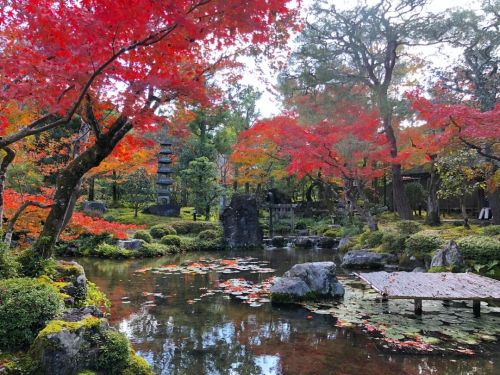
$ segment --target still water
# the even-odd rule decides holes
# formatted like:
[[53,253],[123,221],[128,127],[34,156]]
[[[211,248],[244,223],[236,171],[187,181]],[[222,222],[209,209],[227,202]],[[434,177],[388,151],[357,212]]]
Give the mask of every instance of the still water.
[[218,280],[241,277],[257,282],[267,279],[271,274],[252,274],[248,272],[228,275],[212,272],[205,274],[193,274],[133,273],[138,269],[186,262],[206,258],[254,257],[267,262],[276,270],[275,275],[279,276],[296,263],[332,260],[332,251],[324,250],[277,249],[248,252],[216,253],[193,253],[152,259],[126,260],[77,259],[85,268],[88,278],[94,282],[106,293],[112,304],[110,323],[129,336],[136,351],[152,364],[158,374],[214,374],[267,374],[301,375],[316,374],[410,374],[500,374],[500,353],[470,358],[395,354],[380,351],[364,333],[354,330],[334,327],[334,317],[326,315],[315,315],[302,308],[273,306],[267,303],[255,308],[234,299],[228,299],[222,294],[216,294],[191,303],[203,293],[204,288],[211,288]]

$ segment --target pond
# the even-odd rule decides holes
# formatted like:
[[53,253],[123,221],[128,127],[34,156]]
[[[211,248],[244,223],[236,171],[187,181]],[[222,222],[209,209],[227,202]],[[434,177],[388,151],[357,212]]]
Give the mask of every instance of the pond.
[[107,295],[112,303],[111,323],[130,338],[136,350],[151,363],[159,374],[341,374],[500,374],[500,346],[492,343],[488,354],[468,357],[456,356],[399,354],[380,350],[375,341],[359,330],[335,327],[335,318],[330,315],[314,314],[300,307],[277,307],[267,303],[249,304],[221,293],[210,294],[200,299],[207,289],[212,290],[218,281],[243,277],[256,283],[269,278],[274,273],[260,273],[249,270],[233,274],[226,274],[213,270],[206,272],[133,272],[156,267],[202,261],[207,258],[222,259],[251,257],[262,267],[270,267],[276,270],[275,275],[279,276],[296,263],[331,260],[333,255],[331,250],[276,249],[247,252],[215,253],[192,253],[153,259],[127,260],[77,259],[85,268],[88,278],[97,284]]

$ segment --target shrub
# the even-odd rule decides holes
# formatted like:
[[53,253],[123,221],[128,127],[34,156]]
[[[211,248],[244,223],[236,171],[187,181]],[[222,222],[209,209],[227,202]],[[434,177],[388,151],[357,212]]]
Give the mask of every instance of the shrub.
[[127,368],[123,370],[123,375],[154,375],[154,373],[149,365],[145,359],[139,356],[134,353],[130,353],[130,355]]
[[409,236],[418,232],[422,230],[422,225],[419,223],[414,221],[406,220],[401,220],[396,223],[396,228],[401,235]]
[[304,230],[308,228],[306,227],[308,227],[306,222],[304,221],[298,221],[295,226],[295,229],[300,230]]
[[406,239],[405,244],[406,251],[411,254],[426,253],[430,253],[440,248],[444,244],[444,240],[440,237],[438,233],[434,231],[422,231],[412,235]]
[[363,226],[361,225],[350,225],[346,226],[343,226],[342,229],[342,237],[350,237],[355,236],[362,233],[363,231]]
[[383,233],[382,242],[382,246],[383,250],[393,253],[400,253],[404,251],[406,238],[408,237],[392,231],[388,231]]
[[128,258],[133,255],[133,251],[122,248],[118,246],[105,243],[101,243],[89,254],[91,255],[106,258]]
[[153,238],[150,233],[145,230],[138,230],[138,231],[134,233],[134,239],[141,239],[148,243],[151,243],[153,239]]
[[111,307],[111,304],[109,300],[106,295],[102,292],[96,284],[88,280],[87,281],[87,291],[86,298],[84,304],[86,306],[95,306],[101,310],[108,313]]
[[217,239],[221,237],[220,232],[219,232],[215,230],[204,230],[198,234],[198,238],[201,240],[213,240]]
[[338,227],[339,228],[330,228],[323,232],[323,235],[327,237],[337,238],[342,236],[342,228]]
[[172,226],[163,224],[159,224],[150,228],[150,233],[153,238],[160,239],[165,236],[168,235],[174,235],[178,233],[176,231]]
[[500,225],[489,225],[491,226],[484,227],[483,230],[483,234],[486,236],[496,236],[500,235]]
[[122,334],[114,330],[110,330],[105,332],[103,343],[99,346],[99,356],[96,364],[97,370],[104,370],[108,374],[122,374],[128,364],[130,348],[129,347],[129,343],[126,337]]
[[33,277],[37,277],[43,275],[55,275],[55,260],[52,258],[45,258],[41,256],[41,254],[32,249],[29,249],[24,251],[18,256],[17,260],[21,266],[20,271],[23,276]]
[[175,248],[172,248],[163,244],[155,243],[144,243],[139,250],[139,255],[145,257],[153,257],[160,256],[164,255],[168,253],[176,253]]
[[197,234],[205,230],[220,230],[220,226],[215,223],[204,221],[177,221],[170,224],[174,228],[177,233],[171,233],[174,234],[178,234],[182,235],[187,234]]
[[500,242],[497,238],[475,235],[459,238],[456,242],[461,252],[464,259],[476,261],[480,263],[486,263],[491,261],[500,260]]
[[4,244],[0,242],[0,279],[11,278],[18,276],[18,270],[20,266],[16,259],[10,252],[8,248]]
[[361,235],[360,242],[362,247],[374,248],[382,244],[384,234],[380,231],[368,231],[370,232],[365,232]]
[[202,251],[213,251],[220,250],[224,249],[224,244],[221,238],[213,240],[201,240],[197,238],[182,238],[181,243],[181,247],[180,247],[183,252]]
[[13,278],[13,279],[0,280],[0,349],[5,350],[13,350],[25,347],[32,343],[38,333],[45,325],[62,311],[64,304],[60,296],[54,288],[49,285],[41,283],[34,279],[28,278]]
[[167,235],[161,238],[161,243],[164,245],[179,247],[180,247],[181,243],[181,239],[179,236],[175,235]]

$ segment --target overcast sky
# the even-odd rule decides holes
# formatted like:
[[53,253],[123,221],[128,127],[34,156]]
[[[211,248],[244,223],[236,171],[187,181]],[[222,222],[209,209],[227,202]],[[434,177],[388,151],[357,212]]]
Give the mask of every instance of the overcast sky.
[[[257,64],[251,58],[242,58],[246,66],[241,83],[247,85],[252,85],[264,93],[258,103],[258,108],[261,113],[261,117],[270,117],[279,114],[282,110],[279,96],[275,89],[276,81],[278,72],[274,72],[266,62]],[[440,66],[446,66],[453,62],[457,57],[457,53],[450,48],[444,49],[441,47],[434,46],[421,48],[418,55],[423,55],[427,61],[432,61],[433,65]],[[479,8],[479,0],[432,0],[428,9],[433,12],[442,12],[450,8],[457,8],[457,7],[469,9]],[[340,8],[353,6],[354,0],[334,0],[333,2]],[[315,0],[303,0],[303,10]],[[293,46],[293,41],[290,41],[290,45]]]

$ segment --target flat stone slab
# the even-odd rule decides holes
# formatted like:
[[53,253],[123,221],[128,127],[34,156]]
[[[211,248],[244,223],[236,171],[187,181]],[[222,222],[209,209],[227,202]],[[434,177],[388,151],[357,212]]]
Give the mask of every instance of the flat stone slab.
[[433,300],[500,300],[500,281],[486,277],[471,273],[451,273],[445,272],[441,273],[395,272],[390,273],[382,271],[383,272],[362,273],[356,274],[363,280],[368,283],[371,287],[384,296],[389,299],[410,299]]

